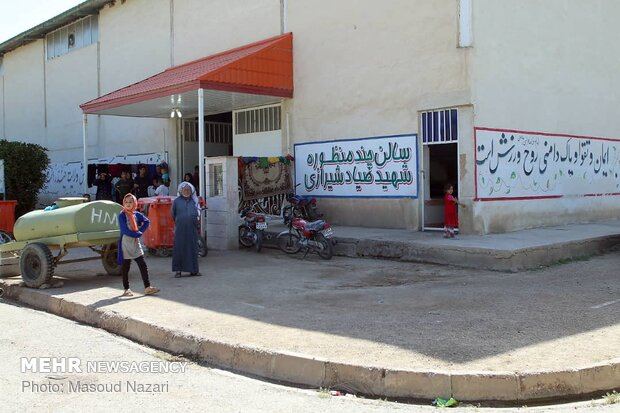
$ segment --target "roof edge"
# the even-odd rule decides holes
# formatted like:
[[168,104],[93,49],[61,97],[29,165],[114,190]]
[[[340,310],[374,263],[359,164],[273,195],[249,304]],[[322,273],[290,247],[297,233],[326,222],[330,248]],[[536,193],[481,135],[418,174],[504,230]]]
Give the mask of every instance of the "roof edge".
[[[114,90],[98,97],[94,98],[89,101],[79,105],[84,113],[91,113],[91,111],[95,111],[102,110],[102,108],[108,108],[107,102],[101,102],[93,105],[94,101],[100,100],[105,97],[121,90],[129,88],[145,80],[162,74],[173,69],[190,65],[203,60],[245,49],[263,44],[267,44],[281,38],[285,38],[290,37],[291,39],[293,35],[292,31],[284,34],[278,35],[249,44],[243,45],[233,49],[224,51],[198,59],[165,69],[146,78],[116,90]],[[154,92],[149,92],[144,95],[150,95]],[[134,100],[130,98],[128,101]]]
[[83,17],[96,13],[104,7],[105,5],[115,3],[116,0],[87,0],[82,3],[42,23],[27,30],[0,44],[0,56],[39,39],[44,38],[46,34],[71,23]]
[[96,114],[97,112],[113,108],[137,103],[146,99],[153,99],[168,96],[172,93],[183,93],[189,91],[198,89],[200,85],[199,81],[192,81],[182,85],[175,85],[130,96],[102,102],[94,102],[100,99],[96,98],[79,106],[84,114]]

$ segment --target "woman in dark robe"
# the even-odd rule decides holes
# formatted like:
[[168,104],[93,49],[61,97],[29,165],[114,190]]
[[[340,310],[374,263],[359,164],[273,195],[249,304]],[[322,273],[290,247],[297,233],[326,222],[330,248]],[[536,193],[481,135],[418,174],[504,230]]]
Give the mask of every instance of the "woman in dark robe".
[[194,186],[187,182],[182,182],[178,188],[178,196],[174,201],[172,205],[172,216],[175,224],[174,231],[174,240],[172,260],[172,271],[175,272],[175,278],[183,277],[183,272],[189,273],[189,276],[200,276],[198,261],[198,235],[197,231],[198,209],[198,200]]

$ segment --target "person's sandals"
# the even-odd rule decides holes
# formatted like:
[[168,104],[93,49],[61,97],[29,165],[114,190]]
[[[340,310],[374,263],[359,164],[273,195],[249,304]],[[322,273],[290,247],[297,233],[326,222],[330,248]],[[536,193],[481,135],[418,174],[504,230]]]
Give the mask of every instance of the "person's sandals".
[[199,272],[193,272],[186,275],[184,275],[180,272],[176,272],[174,276],[175,278],[190,277],[198,276],[202,276],[203,275]]
[[126,290],[125,290],[121,296],[124,297],[132,297],[133,295],[132,291],[128,289]]
[[151,295],[156,294],[161,291],[160,290],[159,288],[154,287],[150,286],[152,287],[147,287],[144,292],[145,295]]

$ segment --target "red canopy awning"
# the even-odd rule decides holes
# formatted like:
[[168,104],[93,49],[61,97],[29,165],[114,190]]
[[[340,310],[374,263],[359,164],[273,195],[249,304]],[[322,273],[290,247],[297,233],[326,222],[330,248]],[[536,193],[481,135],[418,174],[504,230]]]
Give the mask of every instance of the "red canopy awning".
[[[279,98],[289,98],[293,96],[293,70],[292,33],[287,33],[181,65],[173,67],[153,76],[80,105],[83,113],[134,116],[165,117],[169,114],[171,105],[180,107],[190,114],[196,110],[193,99],[188,98],[200,88],[213,92],[214,100],[229,102],[222,109],[231,110],[232,101],[262,103],[273,101],[273,97]],[[236,98],[238,94],[245,95],[240,98],[232,99],[230,95]],[[181,95],[188,96],[181,104]],[[218,111],[214,106],[210,111]],[[261,97],[272,97],[270,100]],[[175,101],[174,95],[179,96]]]

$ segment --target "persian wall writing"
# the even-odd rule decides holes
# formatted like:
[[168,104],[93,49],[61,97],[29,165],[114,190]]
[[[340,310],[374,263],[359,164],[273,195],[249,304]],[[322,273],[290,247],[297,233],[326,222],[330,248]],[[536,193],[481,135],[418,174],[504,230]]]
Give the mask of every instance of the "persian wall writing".
[[68,163],[54,163],[49,166],[46,172],[46,179],[45,184],[41,190],[41,194],[53,197],[74,196],[79,196],[83,193],[84,171],[82,162],[72,162]]
[[160,164],[163,162],[167,162],[167,153],[148,153],[144,154],[136,154],[118,155],[106,158],[93,159],[89,159],[88,162],[90,164]]
[[296,194],[329,197],[418,197],[418,188],[417,135],[413,134],[336,141],[296,144],[294,149],[295,159]]
[[480,200],[555,197],[571,195],[603,195],[620,193],[620,141],[610,139],[541,134],[535,133],[475,128],[476,169],[476,198]]

